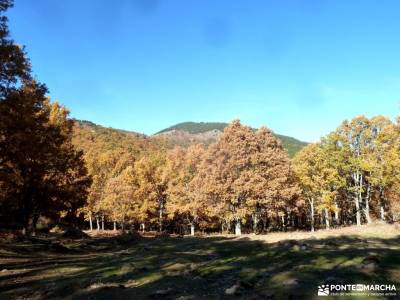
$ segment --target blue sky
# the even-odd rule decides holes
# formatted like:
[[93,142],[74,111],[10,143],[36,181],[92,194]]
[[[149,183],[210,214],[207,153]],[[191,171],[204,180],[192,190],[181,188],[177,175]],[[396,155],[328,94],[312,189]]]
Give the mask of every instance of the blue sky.
[[343,119],[362,114],[370,116],[381,114],[394,118],[400,112],[400,0],[264,0],[260,1],[198,0],[66,0],[16,0],[15,7],[8,12],[11,33],[16,42],[25,45],[36,76],[49,87],[51,97],[67,106],[74,118],[85,119],[103,125],[151,134],[176,123],[186,121],[229,121],[238,117],[245,123],[256,127],[266,125],[278,133],[292,136],[307,141],[314,141],[337,127]]

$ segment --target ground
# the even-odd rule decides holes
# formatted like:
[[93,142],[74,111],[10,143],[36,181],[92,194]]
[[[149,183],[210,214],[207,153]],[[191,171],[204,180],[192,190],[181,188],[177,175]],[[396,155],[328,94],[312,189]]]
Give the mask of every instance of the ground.
[[[370,284],[385,283],[395,284],[400,291],[400,230],[398,225],[382,225],[354,227],[309,233],[300,232],[286,233],[273,233],[266,235],[247,235],[238,238],[233,236],[181,237],[103,237],[99,236],[76,240],[62,238],[57,234],[29,240],[3,242],[0,246],[0,299],[210,299],[317,299],[317,285],[329,283],[341,284],[362,283]],[[376,296],[367,299],[381,299]]]

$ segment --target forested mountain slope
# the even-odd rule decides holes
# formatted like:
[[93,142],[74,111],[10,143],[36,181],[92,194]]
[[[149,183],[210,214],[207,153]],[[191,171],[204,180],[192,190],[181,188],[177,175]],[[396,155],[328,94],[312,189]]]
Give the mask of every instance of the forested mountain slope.
[[[219,136],[227,125],[227,123],[213,122],[183,122],[164,129],[156,133],[155,136],[164,136],[175,143],[182,145],[186,145],[195,142],[202,142],[208,144],[215,141]],[[307,145],[307,143],[285,135],[273,134],[280,139],[284,147],[288,152],[291,157],[292,157],[300,150]]]
[[[175,145],[186,146],[197,143],[209,144],[216,141],[224,129],[229,124],[216,122],[188,122],[180,123],[162,130],[152,136],[148,136],[136,132],[104,127],[89,121],[83,120],[75,120],[74,133],[74,144],[80,149],[86,152],[95,146],[100,149],[107,150],[123,149],[132,151],[136,153],[146,150],[155,150],[161,148],[173,148]],[[276,134],[274,135],[281,140],[284,147],[292,157],[307,144],[292,137]]]
[[163,138],[151,137],[136,132],[104,127],[89,121],[83,120],[74,120],[73,142],[77,148],[87,153],[91,150],[101,151],[118,150],[131,152],[133,154],[138,154],[144,151],[150,151],[171,148],[171,144]]

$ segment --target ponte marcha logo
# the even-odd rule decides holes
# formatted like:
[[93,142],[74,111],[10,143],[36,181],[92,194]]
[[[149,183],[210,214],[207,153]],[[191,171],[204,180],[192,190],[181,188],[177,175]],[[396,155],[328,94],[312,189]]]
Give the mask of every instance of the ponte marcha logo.
[[328,296],[330,292],[330,288],[329,285],[321,285],[319,286],[318,287],[318,296]]
[[341,296],[345,294],[355,292],[360,293],[360,295],[379,295],[383,293],[387,296],[393,296],[397,295],[396,286],[393,284],[332,284],[330,285],[328,284],[318,285],[318,289],[317,296],[322,296],[337,295],[339,292]]

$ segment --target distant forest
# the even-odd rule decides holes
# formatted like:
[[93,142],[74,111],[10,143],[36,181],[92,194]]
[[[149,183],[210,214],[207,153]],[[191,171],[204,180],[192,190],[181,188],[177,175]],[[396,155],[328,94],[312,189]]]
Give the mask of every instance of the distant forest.
[[[198,134],[205,133],[211,131],[217,131],[221,132],[229,125],[228,123],[212,122],[183,122],[167,128],[156,133],[158,134],[167,133],[175,130],[187,132],[191,134]],[[273,133],[282,143],[283,147],[285,148],[288,153],[290,157],[292,157],[305,146],[308,144],[298,140],[292,137],[287,136]]]

